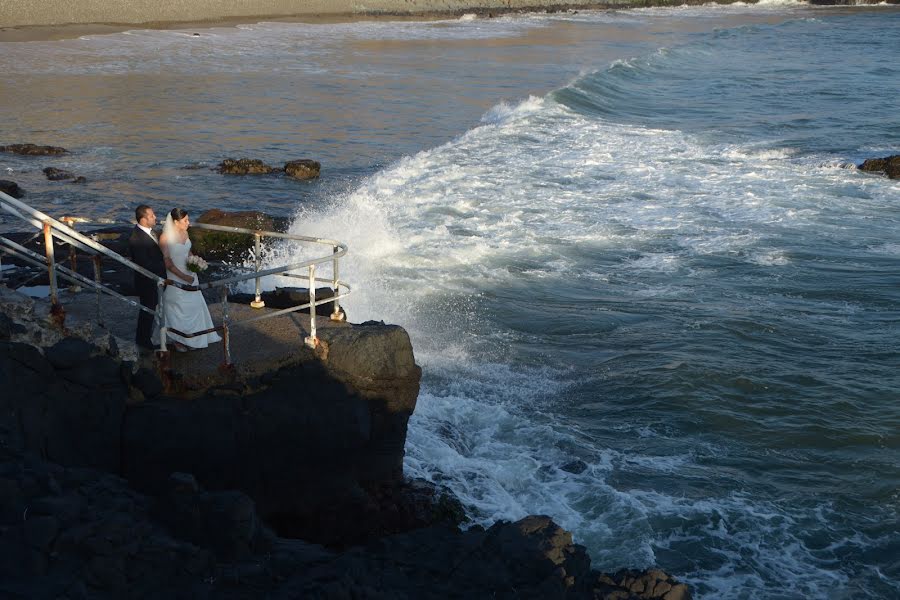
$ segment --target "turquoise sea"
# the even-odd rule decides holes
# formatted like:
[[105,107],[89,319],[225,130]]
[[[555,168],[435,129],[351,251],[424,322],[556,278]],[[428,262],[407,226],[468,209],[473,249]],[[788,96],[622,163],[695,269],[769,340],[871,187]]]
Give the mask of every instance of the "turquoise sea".
[[[827,8],[771,3],[524,15],[425,22],[267,23],[189,31],[137,31],[62,41],[0,44],[0,144],[27,141],[67,146],[72,155],[44,160],[0,155],[0,178],[16,180],[40,209],[122,221],[139,201],[158,207],[257,209],[294,217],[293,231],[343,240],[352,253],[341,273],[355,289],[346,304],[351,320],[384,319],[410,330],[424,382],[407,441],[406,472],[450,486],[478,524],[543,512],[573,532],[600,570],[658,566],[693,585],[697,597],[708,599],[890,599],[900,595],[900,183],[854,169],[865,158],[900,153],[900,9],[888,6]],[[276,177],[230,179],[190,165],[212,166],[226,156],[262,158],[273,164],[307,156],[323,162],[322,178],[309,184]],[[45,181],[42,166],[62,167],[88,178],[86,186]],[[267,250],[272,264],[299,250],[279,245]]]

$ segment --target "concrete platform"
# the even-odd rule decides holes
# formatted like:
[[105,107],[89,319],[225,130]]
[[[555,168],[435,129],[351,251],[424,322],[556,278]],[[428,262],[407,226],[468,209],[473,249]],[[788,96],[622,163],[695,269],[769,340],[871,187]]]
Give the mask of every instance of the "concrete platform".
[[[60,301],[66,311],[66,327],[92,327],[95,331],[104,330],[113,336],[123,358],[133,360],[141,367],[157,370],[162,366],[169,371],[177,391],[188,394],[193,391],[202,391],[211,387],[232,385],[236,382],[246,382],[283,366],[316,359],[328,349],[321,348],[314,351],[303,343],[309,332],[310,319],[308,309],[243,325],[239,321],[277,311],[268,308],[254,309],[245,304],[229,302],[228,309],[231,322],[229,340],[232,368],[224,369],[224,341],[202,349],[177,352],[171,344],[167,356],[137,348],[133,340],[138,311],[136,297],[128,297],[136,303],[130,304],[111,296],[102,295],[100,299],[99,325],[97,319],[97,297],[95,292],[85,291],[74,293],[66,291],[60,295]],[[318,315],[317,320],[318,337],[327,336],[330,330],[352,327],[347,323],[331,321],[328,317]],[[209,303],[210,313],[216,326],[222,323],[223,306],[221,302]]]

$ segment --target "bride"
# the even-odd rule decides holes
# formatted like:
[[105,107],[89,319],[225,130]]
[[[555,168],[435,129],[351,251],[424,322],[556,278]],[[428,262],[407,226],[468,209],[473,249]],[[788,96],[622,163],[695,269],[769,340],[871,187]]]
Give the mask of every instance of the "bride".
[[[166,324],[169,329],[168,338],[174,341],[177,350],[205,348],[211,343],[221,341],[221,337],[215,332],[188,338],[172,333],[171,328],[187,334],[213,328],[213,323],[205,299],[200,291],[185,291],[174,285],[164,288],[164,307]],[[174,208],[167,216],[159,244],[163,254],[169,279],[192,285],[198,285],[198,276],[187,268],[187,259],[190,254],[191,242],[187,232],[190,222],[187,212],[179,208]],[[158,329],[155,336],[159,337]]]

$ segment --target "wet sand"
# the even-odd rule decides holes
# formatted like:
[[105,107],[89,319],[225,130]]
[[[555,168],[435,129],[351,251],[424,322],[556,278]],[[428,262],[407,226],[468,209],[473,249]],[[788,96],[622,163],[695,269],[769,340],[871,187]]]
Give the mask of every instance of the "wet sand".
[[[263,21],[278,22],[334,23],[373,20],[435,20],[472,13],[484,18],[517,12],[616,8],[676,4],[701,4],[706,0],[613,0],[588,2],[576,0],[374,0],[364,5],[348,0],[317,0],[300,2],[296,0],[258,0],[250,6],[236,6],[231,2],[224,3],[217,0],[173,0],[154,2],[143,0],[125,3],[102,0],[79,0],[78,7],[62,0],[35,0],[23,6],[18,0],[0,0],[0,42],[19,42],[70,39],[88,35],[114,33],[135,29],[169,29],[186,30],[238,25]],[[735,0],[717,0],[721,3],[729,3]]]

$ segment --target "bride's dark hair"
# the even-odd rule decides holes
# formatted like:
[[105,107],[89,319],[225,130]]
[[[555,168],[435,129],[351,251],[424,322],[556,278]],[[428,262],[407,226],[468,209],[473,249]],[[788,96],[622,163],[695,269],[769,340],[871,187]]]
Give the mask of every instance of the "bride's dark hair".
[[188,215],[187,211],[180,208],[174,208],[169,212],[173,220],[177,221],[182,219]]

